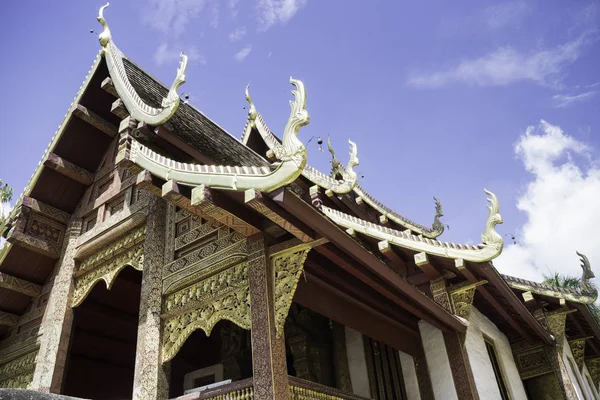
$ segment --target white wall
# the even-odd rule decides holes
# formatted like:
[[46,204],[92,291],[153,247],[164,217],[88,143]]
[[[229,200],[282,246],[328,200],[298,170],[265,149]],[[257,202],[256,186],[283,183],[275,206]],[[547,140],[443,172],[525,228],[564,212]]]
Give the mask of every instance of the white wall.
[[363,340],[363,335],[359,332],[345,326],[346,349],[348,360],[349,370],[353,393],[360,396],[368,398],[371,397],[368,373],[365,354],[365,350]]
[[[565,336],[563,344],[563,353],[562,358],[569,375],[569,377],[575,389],[577,395],[580,400],[588,399],[588,395],[584,396],[583,392],[585,389],[580,386],[579,382],[583,382],[583,378],[575,363],[569,343]],[[574,369],[570,367],[572,362]],[[571,361],[571,363],[569,362],[569,358]]]
[[[419,328],[424,351],[428,367],[433,390],[435,399],[442,400],[458,400],[448,357],[442,332],[438,329],[424,321],[420,319],[419,324]],[[479,396],[483,399],[486,397]]]
[[584,382],[589,393],[593,395],[589,398],[598,400],[599,399],[599,395],[597,390],[594,385],[591,376],[587,367],[585,363],[584,363],[581,371],[584,379]]
[[473,307],[470,316],[465,345],[479,397],[488,400],[501,400],[500,393],[493,369],[484,340],[484,335],[493,343],[503,375],[505,384],[513,400],[527,400],[525,390],[513,357],[509,342],[505,335],[485,316]]
[[403,352],[399,351],[399,355],[405,387],[406,392],[408,400],[419,400],[421,399],[416,371],[413,357]]

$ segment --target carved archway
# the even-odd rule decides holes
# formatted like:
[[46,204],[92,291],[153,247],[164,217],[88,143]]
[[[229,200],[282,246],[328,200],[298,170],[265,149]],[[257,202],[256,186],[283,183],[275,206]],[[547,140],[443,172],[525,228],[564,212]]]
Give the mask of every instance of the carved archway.
[[110,260],[101,264],[97,267],[90,271],[80,275],[75,278],[73,294],[71,302],[71,307],[77,307],[83,302],[97,283],[103,280],[106,284],[108,290],[110,290],[115,279],[121,270],[123,270],[127,265],[139,271],[143,270],[144,253],[142,244],[124,252]]
[[163,363],[172,359],[177,353],[186,340],[195,330],[202,329],[208,337],[217,323],[222,320],[229,320],[244,329],[251,329],[250,300],[248,273],[248,262],[243,262],[235,266],[229,268],[167,296],[164,305],[164,309],[168,315],[173,315],[166,318],[164,322],[162,356]]

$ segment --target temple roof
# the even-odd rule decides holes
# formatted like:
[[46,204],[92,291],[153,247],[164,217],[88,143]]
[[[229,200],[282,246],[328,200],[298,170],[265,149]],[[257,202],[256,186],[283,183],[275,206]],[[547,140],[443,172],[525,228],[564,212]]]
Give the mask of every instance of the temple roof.
[[[269,166],[269,162],[235,138],[193,106],[188,103],[182,103],[170,119],[164,123],[164,127],[201,152],[211,157],[215,164],[230,164],[234,163],[244,165]],[[168,93],[168,88],[130,60],[124,56],[123,62],[129,79],[134,88],[143,100],[149,104],[159,106],[163,97]]]
[[591,304],[596,300],[597,294],[585,292],[578,288],[570,288],[558,287],[542,283],[502,274],[503,278],[511,288],[523,291],[527,291],[544,296],[556,298],[583,304]]

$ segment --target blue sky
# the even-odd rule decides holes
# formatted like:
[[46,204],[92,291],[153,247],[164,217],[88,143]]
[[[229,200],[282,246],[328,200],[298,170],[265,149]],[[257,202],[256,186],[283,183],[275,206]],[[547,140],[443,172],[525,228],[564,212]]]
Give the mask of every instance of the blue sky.
[[[384,203],[417,222],[431,224],[434,209],[433,196],[441,198],[449,230],[441,237],[450,241],[478,243],[487,214],[484,186],[498,195],[505,223],[497,228],[506,237],[506,252],[495,263],[502,271],[535,279],[551,270],[580,274],[575,249],[588,254],[591,262],[600,265],[597,231],[600,224],[600,168],[598,162],[600,118],[600,45],[599,40],[600,3],[596,1],[424,1],[418,2],[317,0],[141,0],[113,1],[105,14],[116,43],[126,55],[168,85],[175,75],[180,50],[191,56],[186,83],[180,90],[190,94],[190,102],[233,135],[239,138],[246,118],[244,87],[250,81],[253,100],[273,131],[280,133],[289,114],[290,74],[306,82],[311,123],[299,133],[305,144],[312,137],[330,135],[341,160],[347,160],[348,137],[358,144],[363,186]],[[5,94],[1,101],[3,127],[0,148],[0,177],[20,192],[29,179],[99,50],[97,12],[102,3],[65,0],[58,2],[9,2],[3,10],[0,79]],[[309,144],[310,164],[328,171],[328,152],[321,153],[314,138]]]

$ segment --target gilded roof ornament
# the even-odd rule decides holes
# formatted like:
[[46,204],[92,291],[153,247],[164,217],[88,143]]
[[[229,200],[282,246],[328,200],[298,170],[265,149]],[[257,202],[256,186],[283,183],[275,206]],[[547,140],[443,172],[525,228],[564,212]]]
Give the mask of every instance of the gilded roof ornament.
[[485,193],[489,195],[488,201],[490,205],[488,207],[489,213],[482,238],[482,244],[474,246],[443,242],[414,235],[409,232],[400,231],[366,221],[324,206],[321,207],[322,211],[333,221],[342,227],[368,236],[381,241],[385,240],[394,245],[415,251],[448,258],[461,259],[474,262],[486,262],[495,258],[501,253],[503,246],[503,239],[495,230],[496,225],[502,223],[502,218],[499,212],[498,200],[494,194],[485,189]]
[[244,191],[250,189],[266,192],[270,192],[294,181],[301,173],[306,164],[307,153],[304,145],[297,137],[300,128],[309,123],[309,115],[306,109],[306,94],[303,83],[299,80],[290,78],[290,83],[296,87],[292,92],[295,100],[290,101],[291,113],[287,122],[282,143],[273,149],[275,155],[279,161],[269,167],[243,166],[227,166],[205,165],[182,163],[166,158],[140,143],[130,136],[120,150],[118,157],[127,159],[153,174],[165,180],[173,180],[179,184],[194,187],[202,185],[208,187],[227,190]]
[[125,105],[132,118],[140,122],[144,122],[149,125],[154,126],[161,125],[171,118],[177,109],[181,101],[177,91],[180,86],[186,81],[186,72],[188,61],[188,57],[182,52],[180,55],[180,64],[175,78],[166,97],[161,100],[161,107],[156,108],[146,103],[139,95],[129,80],[123,61],[124,56],[114,43],[110,30],[104,16],[104,10],[110,5],[108,3],[101,7],[97,19],[103,27],[103,31],[99,34],[99,40],[102,47],[102,53],[106,60],[109,72],[115,88],[119,96]]
[[249,83],[246,87],[245,92],[245,97],[248,103],[249,103],[248,116],[248,120],[253,122],[254,123],[258,114],[257,110],[250,96],[249,91],[250,84]]
[[111,4],[107,1],[106,5],[102,6],[99,11],[99,15],[98,15],[97,19],[103,27],[103,31],[99,35],[99,41],[102,47],[106,47],[109,42],[111,41],[112,37],[109,27],[104,18],[104,10]]
[[581,265],[583,272],[581,280],[581,286],[582,292],[591,293],[595,293],[597,297],[597,289],[590,283],[590,279],[595,278],[595,274],[593,272],[589,261],[587,257],[583,254],[576,251],[576,254],[580,257]]
[[580,257],[583,274],[581,279],[579,288],[568,288],[550,285],[548,284],[535,282],[507,275],[502,275],[507,284],[513,289],[524,291],[528,291],[537,294],[582,304],[586,304],[591,305],[598,299],[598,290],[590,283],[590,279],[595,277],[588,259],[586,256],[576,251],[576,254]]

